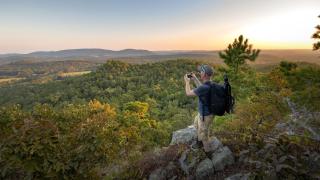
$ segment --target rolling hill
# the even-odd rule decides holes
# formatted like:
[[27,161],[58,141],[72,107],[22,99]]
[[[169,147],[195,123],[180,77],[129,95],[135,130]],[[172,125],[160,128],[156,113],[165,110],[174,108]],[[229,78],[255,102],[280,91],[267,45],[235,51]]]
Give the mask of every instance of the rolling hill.
[[[109,50],[103,49],[66,49],[68,50],[54,51],[40,51],[34,52],[27,54],[0,54],[0,65],[24,61],[32,62],[55,61],[65,61],[76,60],[98,62],[105,62],[106,60],[113,59],[119,60],[131,63],[141,63],[159,61],[181,58],[196,59],[194,60],[208,61],[219,64],[223,61],[219,58],[218,51],[154,51],[131,49],[126,49],[118,51]],[[297,62],[301,61],[320,64],[320,57],[319,53],[311,50],[305,49],[299,50],[262,50],[257,60],[251,64],[264,65],[276,64],[283,60]]]

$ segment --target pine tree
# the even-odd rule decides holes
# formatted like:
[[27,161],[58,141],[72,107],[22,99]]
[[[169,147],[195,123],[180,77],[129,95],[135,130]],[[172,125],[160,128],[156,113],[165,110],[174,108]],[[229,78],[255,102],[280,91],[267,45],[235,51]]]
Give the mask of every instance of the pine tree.
[[[319,40],[319,41],[314,43],[313,46],[313,50],[319,50],[320,49],[320,25],[318,25],[314,28],[316,28],[316,32],[312,35],[312,38],[316,40]],[[318,17],[320,18],[320,14]]]
[[240,66],[244,64],[246,60],[255,61],[255,60],[258,56],[260,51],[259,49],[252,49],[252,44],[248,44],[248,39],[244,40],[243,35],[240,35],[237,40],[236,38],[233,43],[228,45],[228,48],[223,52],[219,52],[219,54],[220,58],[224,59],[224,63],[234,70],[235,73],[237,73]]

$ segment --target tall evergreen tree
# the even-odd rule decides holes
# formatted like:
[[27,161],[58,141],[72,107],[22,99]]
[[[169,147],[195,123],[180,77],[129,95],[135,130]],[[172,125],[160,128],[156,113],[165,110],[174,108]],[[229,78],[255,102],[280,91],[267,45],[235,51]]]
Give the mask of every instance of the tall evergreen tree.
[[248,44],[248,39],[244,40],[243,35],[240,35],[237,40],[236,38],[233,43],[228,45],[228,48],[222,52],[219,52],[219,56],[223,59],[225,64],[226,64],[230,67],[237,73],[240,66],[244,64],[246,60],[255,61],[255,60],[258,56],[260,51],[259,49],[252,49],[252,44]]
[[[316,32],[312,35],[312,38],[316,40],[319,40],[319,41],[314,43],[313,46],[313,50],[319,50],[320,49],[320,25],[318,25],[314,28],[316,28]],[[320,18],[320,14],[318,17]]]

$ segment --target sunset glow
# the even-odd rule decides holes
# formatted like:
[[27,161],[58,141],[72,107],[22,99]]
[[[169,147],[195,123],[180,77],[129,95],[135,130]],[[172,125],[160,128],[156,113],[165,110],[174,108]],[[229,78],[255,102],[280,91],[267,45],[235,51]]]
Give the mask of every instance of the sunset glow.
[[189,0],[162,1],[152,3],[146,0],[130,1],[126,0],[118,1],[66,1],[51,1],[45,0],[41,1],[33,0],[24,2],[12,0],[0,0],[0,20],[2,24],[0,30],[0,53],[30,52],[41,50],[54,50],[78,48],[100,48],[117,50],[129,48],[155,50],[218,50],[223,49],[242,33],[256,48],[269,49],[311,49],[313,41],[310,37],[315,30],[314,28],[320,21],[317,17],[320,13],[320,0],[281,1],[271,0],[267,2],[263,1],[213,1],[207,0],[198,2]]
[[262,48],[278,49],[311,49],[310,45],[313,41],[310,37],[314,30],[313,28],[305,28],[308,27],[312,27],[320,21],[315,18],[308,18],[313,16],[317,13],[316,9],[311,7],[309,8],[291,9],[290,11],[272,15],[264,18],[258,18],[246,27],[241,29],[241,33],[254,40],[256,44]]

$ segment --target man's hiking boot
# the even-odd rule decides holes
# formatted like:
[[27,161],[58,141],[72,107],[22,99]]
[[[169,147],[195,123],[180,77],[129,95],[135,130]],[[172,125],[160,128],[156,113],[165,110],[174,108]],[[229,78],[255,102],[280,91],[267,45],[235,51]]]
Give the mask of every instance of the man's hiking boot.
[[195,141],[194,141],[191,146],[192,149],[198,149],[203,148],[203,144],[202,141],[197,141],[199,140]]

